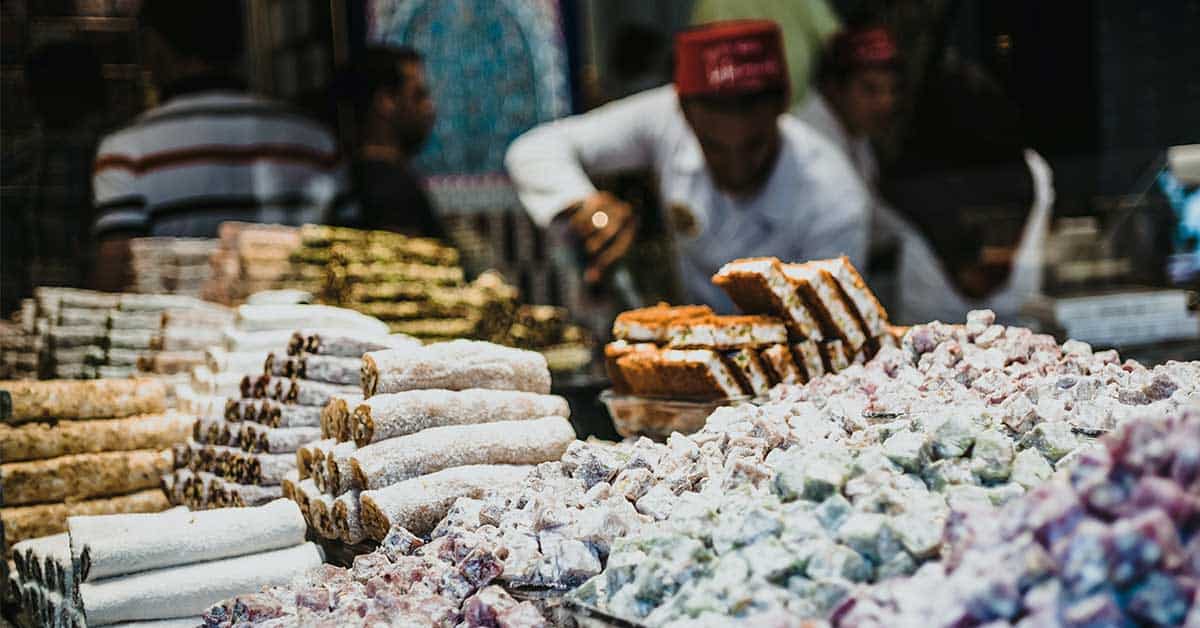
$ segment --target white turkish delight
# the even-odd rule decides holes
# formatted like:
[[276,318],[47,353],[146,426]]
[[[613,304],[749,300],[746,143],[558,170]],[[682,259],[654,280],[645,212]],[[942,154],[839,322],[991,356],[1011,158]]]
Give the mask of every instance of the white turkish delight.
[[615,452],[604,446],[591,444],[576,440],[572,442],[561,459],[564,470],[573,477],[583,482],[586,489],[590,488],[597,483],[611,481],[616,474],[622,467],[623,463]]
[[892,435],[883,444],[884,452],[888,459],[907,471],[919,472],[927,462],[929,457],[925,436],[916,432],[902,431]]
[[1035,449],[1026,449],[1018,453],[1014,461],[1011,476],[1012,481],[1028,489],[1041,484],[1053,474],[1053,469],[1040,452]]
[[1013,443],[1008,437],[996,430],[984,430],[977,435],[971,453],[971,470],[983,481],[992,482],[1006,480],[1010,475],[1014,457]]
[[979,479],[972,471],[970,461],[961,458],[939,460],[926,467],[922,476],[932,490],[940,491],[951,485],[979,485]]
[[779,514],[762,507],[751,507],[747,509],[732,507],[724,507],[718,518],[716,529],[712,533],[712,543],[717,552],[723,553],[733,548],[745,546],[765,537],[778,536],[783,526]]
[[635,502],[647,491],[654,481],[653,474],[649,469],[641,467],[626,468],[618,473],[612,483],[612,489],[614,493],[623,496],[631,502]]
[[977,428],[971,418],[962,412],[952,412],[940,426],[933,432],[930,444],[934,455],[940,458],[955,458],[963,456],[969,451],[975,440]]
[[870,564],[863,556],[846,546],[830,542],[824,542],[809,558],[805,567],[805,573],[810,579],[833,578],[840,578],[855,582],[864,582],[872,578],[873,570]]
[[877,564],[887,561],[901,551],[900,543],[896,538],[886,516],[878,513],[855,512],[848,517],[837,530],[836,535],[837,540]]
[[1051,461],[1057,461],[1078,446],[1079,442],[1070,425],[1065,422],[1044,422],[1037,425],[1021,439],[1020,446],[1036,448],[1044,457]]
[[825,500],[815,509],[814,514],[824,527],[831,532],[836,530],[850,514],[853,510],[853,506],[843,497],[839,494],[835,494]]
[[656,520],[665,520],[671,515],[673,506],[677,500],[675,493],[667,486],[662,484],[656,484],[636,500],[636,508],[639,513],[652,517]]

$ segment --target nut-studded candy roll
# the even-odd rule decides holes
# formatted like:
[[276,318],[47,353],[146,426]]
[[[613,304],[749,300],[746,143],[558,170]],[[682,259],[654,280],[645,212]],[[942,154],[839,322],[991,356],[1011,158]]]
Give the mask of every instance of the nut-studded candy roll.
[[340,495],[350,490],[361,488],[356,485],[350,457],[357,448],[356,444],[352,441],[340,443],[328,452],[325,458],[326,466],[324,478],[325,483],[324,490],[328,493],[335,495]]
[[19,462],[0,465],[0,481],[2,488],[3,505],[15,505],[83,499],[94,497],[124,494],[147,488],[158,487],[160,477],[174,468],[171,451],[143,450],[139,451],[78,454],[40,461]]
[[231,483],[227,482],[226,486],[231,490],[233,498],[231,506],[242,508],[259,506],[283,497],[282,487],[278,485],[270,485],[266,486]]
[[32,423],[14,427],[0,425],[0,461],[11,462],[46,459],[70,454],[143,449],[159,449],[168,448],[187,439],[191,422],[188,416],[181,413],[169,412],[162,414],[142,415],[120,419],[110,419],[81,422],[64,421],[52,426],[42,423]]
[[312,427],[319,428],[322,408],[312,406],[288,405],[272,401],[264,401],[260,409],[259,421],[272,427]]
[[312,527],[312,521],[310,513],[310,506],[313,498],[320,495],[321,491],[317,488],[314,482],[310,479],[301,480],[295,487],[294,493],[296,497],[296,501],[310,527]]
[[527,466],[489,465],[472,465],[451,468],[394,484],[378,490],[363,491],[360,495],[361,521],[369,537],[381,542],[394,526],[402,526],[415,535],[427,535],[446,514],[457,499],[464,497],[479,498],[488,491],[502,491],[514,489],[520,485],[533,467]]
[[166,410],[166,386],[162,381],[154,379],[129,379],[123,380],[71,381],[20,381],[0,382],[0,388],[11,395],[11,414],[5,421],[11,424],[43,419],[73,420],[78,419],[125,417],[139,414],[160,413]]
[[354,394],[358,393],[358,387],[351,387],[305,380],[296,380],[290,384],[287,395],[281,400],[287,403],[305,406],[314,406],[323,407],[337,394]]
[[360,359],[363,354],[374,351],[419,347],[421,343],[417,339],[399,334],[384,336],[359,334],[348,331],[338,333],[326,332],[314,332],[306,336],[303,351],[308,354],[326,356],[352,358]]
[[299,357],[295,360],[298,366],[295,375],[300,378],[334,384],[361,386],[361,357],[341,357],[313,355]]
[[363,401],[363,397],[356,393],[335,395],[324,407],[321,412],[322,434],[327,437],[336,439],[340,441],[349,440],[349,436],[352,432],[351,413],[358,404]]
[[287,499],[298,502],[296,495],[298,485],[300,481],[298,470],[288,471],[280,486],[282,496]]
[[456,466],[487,464],[508,464],[525,465],[558,460],[576,436],[567,418],[548,417],[529,421],[513,421],[474,425],[461,425],[431,428],[418,433],[378,442],[358,450],[351,457],[354,471],[360,486],[365,489],[377,489],[408,479]]
[[511,348],[480,341],[456,340],[427,346],[417,349],[393,350],[373,352],[363,355],[362,372],[362,386],[364,398],[379,394],[419,389],[436,389],[463,390],[471,388],[483,388],[524,391],[545,394],[550,393],[551,379],[545,358],[537,352]]
[[362,542],[366,537],[366,533],[362,525],[360,511],[359,491],[355,490],[341,494],[334,501],[332,515],[334,527],[342,541],[352,545]]
[[252,451],[272,454],[293,453],[303,444],[320,439],[320,428],[310,427],[279,428],[267,428],[258,429]]
[[296,458],[294,454],[274,454],[258,453],[246,457],[247,467],[247,478],[251,480],[242,483],[264,485],[276,485],[280,483],[288,472],[296,468]]
[[309,497],[309,521],[313,528],[323,537],[329,539],[335,539],[339,536],[332,520],[332,513],[334,497],[324,492]]
[[298,476],[298,480],[303,480],[310,477],[312,468],[315,461],[316,452],[332,448],[338,442],[333,439],[325,439],[307,443],[298,448],[296,454]]
[[352,422],[354,440],[360,447],[397,436],[408,435],[432,427],[526,420],[550,416],[569,416],[570,408],[563,397],[516,391],[506,391],[483,389],[470,389],[461,391],[433,390],[417,390],[377,395],[363,401],[355,407]]

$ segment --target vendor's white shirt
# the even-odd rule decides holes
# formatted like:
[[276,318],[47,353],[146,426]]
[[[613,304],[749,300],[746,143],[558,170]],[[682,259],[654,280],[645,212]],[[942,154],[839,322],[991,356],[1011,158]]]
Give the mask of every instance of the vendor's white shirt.
[[[539,225],[547,226],[558,213],[596,191],[588,175],[651,168],[657,176],[662,205],[669,215],[677,245],[678,267],[689,298],[725,311],[731,308],[727,297],[710,283],[711,276],[726,262],[738,257],[775,256],[785,260],[819,259],[846,254],[858,265],[865,256],[869,194],[841,150],[790,114],[779,117],[782,145],[775,167],[761,192],[749,198],[733,197],[717,188],[707,170],[699,143],[685,119],[673,86],[667,85],[614,102],[590,112],[537,127],[514,141],[506,157],[506,167],[528,212]],[[680,221],[680,213],[691,217]]]
[[908,324],[938,320],[960,323],[971,309],[992,309],[1002,322],[1014,323],[1023,305],[1041,291],[1044,250],[1054,196],[1051,167],[1033,150],[1025,150],[1025,160],[1034,181],[1034,200],[1020,239],[1009,278],[995,293],[983,299],[970,299],[960,294],[950,280],[947,270],[924,236],[910,223],[878,196],[878,167],[873,148],[868,139],[852,137],[819,91],[814,90],[797,115],[839,147],[853,163],[858,173],[875,196],[871,219],[871,243],[878,244],[898,239],[900,254],[898,269],[898,302],[890,313],[893,322]]

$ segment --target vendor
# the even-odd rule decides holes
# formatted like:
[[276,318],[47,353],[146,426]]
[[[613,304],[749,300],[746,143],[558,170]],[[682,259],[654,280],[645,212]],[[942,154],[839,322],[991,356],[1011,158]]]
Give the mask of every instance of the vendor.
[[833,144],[785,112],[789,102],[789,84],[780,30],[770,21],[732,21],[702,26],[677,35],[675,83],[614,102],[588,113],[540,126],[517,139],[507,152],[506,165],[525,206],[534,220],[545,227],[557,218],[567,223],[588,257],[584,280],[595,283],[626,253],[633,241],[637,220],[628,204],[595,189],[588,175],[644,168],[653,169],[676,243],[683,286],[691,300],[727,311],[732,306],[709,279],[730,258],[772,255],[789,261],[847,255],[860,264],[865,252],[869,195],[848,161]]
[[423,59],[419,52],[409,47],[369,47],[345,78],[343,88],[352,99],[359,136],[353,175],[358,214],[348,223],[361,228],[389,230],[416,236],[445,237],[445,233],[422,183],[411,163],[429,138],[436,118],[436,110],[426,78]]

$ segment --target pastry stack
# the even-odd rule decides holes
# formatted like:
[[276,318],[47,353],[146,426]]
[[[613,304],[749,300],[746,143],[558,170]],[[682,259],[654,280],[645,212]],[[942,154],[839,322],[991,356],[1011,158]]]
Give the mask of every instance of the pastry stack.
[[0,388],[12,397],[11,411],[0,426],[0,519],[3,523],[6,548],[21,540],[65,532],[67,517],[73,515],[160,511],[169,505],[159,486],[159,477],[172,468],[172,446],[186,440],[190,422],[186,417],[166,410],[166,387],[162,382],[150,379],[85,381],[0,382]]
[[218,246],[218,239],[204,238],[146,237],[131,239],[130,244],[130,264],[132,282],[129,289],[133,292],[149,294],[175,294],[199,297],[204,283],[213,273],[208,259]]
[[381,541],[395,525],[419,535],[429,533],[457,498],[518,486],[534,465],[558,459],[575,438],[566,401],[550,394],[550,374],[542,354],[479,341],[459,340],[416,348],[370,351],[361,357],[361,396],[334,396],[321,416],[321,438],[297,451],[297,473],[285,482],[284,493],[299,502],[313,528],[321,535],[354,544],[368,538]]
[[[208,351],[209,365],[196,371],[206,371],[209,387],[190,393],[186,406],[198,417],[192,426],[192,439],[177,451],[177,468],[162,479],[172,502],[186,505],[195,510],[227,506],[249,506],[280,497],[283,477],[295,467],[296,451],[302,445],[320,438],[320,413],[332,396],[359,392],[359,359],[364,351],[420,344],[413,338],[388,335],[384,323],[350,310],[317,305],[255,306],[239,306],[235,327],[223,332],[229,350],[214,347]],[[313,325],[306,331],[293,331],[302,325]]]
[[606,367],[615,391],[649,397],[707,400],[761,397],[776,383],[798,384],[866,361],[883,346],[897,346],[904,330],[890,325],[884,310],[846,257],[798,264],[785,264],[774,258],[743,259],[728,263],[712,278],[746,314],[733,316],[718,315],[706,306],[669,306],[665,304],[621,313],[613,324],[613,342],[605,347]]
[[249,296],[260,291],[287,288],[316,293],[321,289],[323,273],[317,271],[311,276],[302,276],[290,261],[291,254],[300,244],[300,233],[297,227],[278,225],[233,222],[221,223],[217,247],[209,256],[213,275],[203,284],[202,295],[204,299],[232,306],[244,303]]
[[319,547],[305,541],[305,524],[294,503],[284,499],[255,508],[226,509],[195,513],[179,508],[159,513],[70,517],[67,533],[22,542],[14,548],[14,574],[8,584],[18,592],[22,605],[43,626],[91,626],[151,622],[156,626],[197,626],[206,607],[228,596],[255,592],[265,586],[280,585],[321,564],[323,557]]

